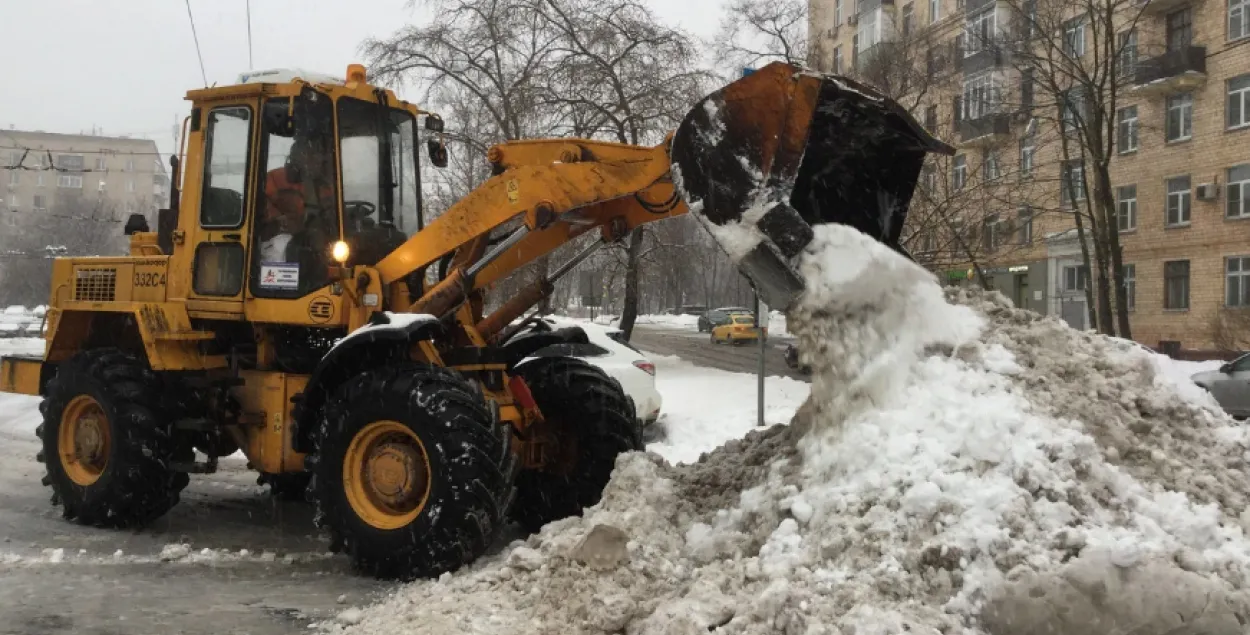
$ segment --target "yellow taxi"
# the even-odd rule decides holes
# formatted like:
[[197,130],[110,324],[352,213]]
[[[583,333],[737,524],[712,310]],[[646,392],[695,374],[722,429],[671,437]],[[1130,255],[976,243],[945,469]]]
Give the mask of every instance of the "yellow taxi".
[[761,334],[767,338],[767,328],[760,329],[755,326],[754,317],[749,314],[731,314],[727,323],[714,327],[711,332],[711,342],[715,344],[726,342],[736,345],[743,343],[757,341]]

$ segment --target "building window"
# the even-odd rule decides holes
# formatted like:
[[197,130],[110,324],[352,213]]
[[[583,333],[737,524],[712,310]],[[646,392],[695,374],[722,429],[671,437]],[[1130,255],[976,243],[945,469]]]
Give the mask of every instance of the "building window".
[[126,191],[129,192],[134,192],[135,190],[135,184],[133,179],[127,181]]
[[1034,94],[1034,78],[1032,69],[1021,70],[1020,94],[1021,110],[1026,111],[1030,111],[1033,104]]
[[1083,17],[1078,17],[1066,22],[1063,27],[1063,41],[1064,51],[1069,57],[1076,58],[1082,57],[1085,53],[1085,26]]
[[843,59],[841,45],[836,45],[833,50],[832,67],[834,73],[843,73]]
[[1078,134],[1085,113],[1083,93],[1080,89],[1075,88],[1063,92],[1060,97],[1061,115],[1060,126],[1063,133],[1069,136],[1074,136]]
[[1190,8],[1187,7],[1166,15],[1166,45],[1168,51],[1178,51],[1192,45],[1192,14]]
[[106,158],[102,156],[95,158],[95,165],[94,169],[97,171],[106,171]]
[[859,57],[859,35],[855,34],[852,38],[851,48],[852,58],[852,68],[858,69],[859,65],[858,63]]
[[1130,311],[1135,310],[1135,295],[1136,287],[1135,264],[1124,264],[1122,267],[1122,276],[1125,289],[1126,301],[1126,309]]
[[1192,120],[1193,98],[1192,93],[1185,93],[1167,97],[1167,114],[1165,126],[1166,140],[1169,142],[1187,140],[1192,137]]
[[58,178],[58,187],[67,188],[81,189],[83,185],[83,177],[79,174],[61,174]]
[[17,194],[10,193],[8,199],[9,209],[16,212],[19,205],[19,198]]
[[933,165],[925,165],[922,170],[922,183],[927,191],[932,194],[936,192],[937,188],[937,179],[936,170]]
[[1190,223],[1191,199],[1191,185],[1190,176],[1169,178],[1166,183],[1167,194],[1166,209],[1166,225],[1171,226],[1183,225]]
[[924,115],[924,126],[930,131],[936,130],[937,124],[937,105],[931,105],[926,107]]
[[1023,207],[1017,210],[1016,231],[1016,240],[1019,245],[1028,244],[1032,242],[1033,226],[1033,215],[1032,210],[1028,207]]
[[1228,17],[1228,40],[1234,40],[1250,36],[1250,0],[1229,0]]
[[914,12],[912,3],[908,3],[902,7],[902,35],[906,36],[910,34],[913,28]]
[[9,167],[16,168],[21,166],[23,157],[23,152],[16,150],[10,151]]
[[1020,145],[1020,162],[1019,171],[1021,179],[1027,178],[1031,176],[1033,172],[1035,147],[1032,135],[1021,138]]
[[1074,265],[1070,266],[1065,266],[1063,272],[1063,290],[1067,292],[1081,292],[1086,289],[1089,277],[1088,270],[1084,265]]
[[986,216],[983,221],[982,234],[982,244],[984,251],[988,253],[993,252],[998,248],[998,240],[999,218],[997,214],[991,214]]
[[957,129],[962,120],[963,108],[963,99],[962,95],[957,95],[953,97],[952,108],[952,122],[954,127]]
[[940,18],[940,0],[929,0],[929,9],[930,23],[936,23]]
[[1171,261],[1164,263],[1164,309],[1177,310],[1184,310],[1189,308],[1189,260]]
[[993,73],[985,73],[965,81],[963,94],[964,118],[972,121],[994,113],[998,111],[999,96],[997,84]]
[[9,186],[15,186],[19,185],[20,181],[20,170],[16,169],[11,169],[13,170],[9,170]]
[[42,195],[33,195],[33,207],[34,211],[39,212],[47,212],[46,203],[46,197]]
[[130,172],[134,172],[134,162],[133,158],[129,158],[131,159],[127,159],[125,166],[125,171]]
[[842,12],[842,6],[843,0],[835,0],[834,4],[835,16],[835,26],[839,26],[843,23]]
[[982,169],[984,178],[992,181],[1001,178],[1001,166],[996,152],[992,150],[986,150],[984,156]]
[[1117,205],[1118,228],[1120,232],[1130,231],[1136,229],[1137,213],[1137,191],[1135,185],[1119,186],[1116,191]]
[[965,155],[958,155],[953,159],[952,182],[953,189],[958,190],[963,188],[967,181],[967,168]]
[[44,172],[41,170],[36,173],[36,186],[41,187],[45,185],[45,177]]
[[100,192],[104,192],[106,188],[106,181],[102,178],[101,178],[98,183],[98,187],[97,191]]
[[1250,256],[1239,256],[1226,258],[1226,307],[1245,307],[1250,306]]
[[1063,178],[1061,180],[1061,200],[1065,206],[1075,207],[1077,203],[1085,200],[1086,187],[1084,181],[1084,171],[1083,160],[1072,160],[1064,162],[1062,169]]
[[1136,29],[1131,29],[1118,34],[1118,73],[1119,77],[1124,78],[1133,76],[1136,70],[1138,56],[1137,33]]
[[1231,218],[1245,218],[1250,217],[1250,163],[1230,167],[1227,172],[1227,200],[1226,217]]
[[1227,127],[1231,129],[1250,126],[1250,74],[1245,74],[1228,80],[1226,113]]
[[990,48],[994,42],[996,26],[996,15],[995,6],[992,2],[987,9],[967,18],[965,26],[965,39],[964,56],[970,56],[982,50]]
[[1118,109],[1117,148],[1119,153],[1123,154],[1136,151],[1138,147],[1138,107],[1134,106]]
[[1037,0],[1025,0],[1023,13],[1024,17],[1024,36],[1028,38],[1033,37],[1036,32],[1037,16]]
[[858,36],[857,45],[862,53],[866,52],[880,42],[880,35],[878,11],[873,10],[859,17],[857,33]]

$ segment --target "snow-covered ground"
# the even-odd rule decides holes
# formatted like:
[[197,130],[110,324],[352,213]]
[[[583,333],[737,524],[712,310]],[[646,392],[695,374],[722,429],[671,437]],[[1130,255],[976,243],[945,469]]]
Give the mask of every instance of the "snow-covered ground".
[[[674,464],[696,461],[702,453],[712,450],[728,441],[741,438],[757,427],[757,376],[699,367],[677,357],[644,351],[656,366],[656,386],[665,400],[659,424],[662,428],[664,437],[646,447]],[[769,376],[765,384],[765,426],[788,423],[810,390],[806,383],[785,377]]]
[[[934,277],[877,242],[842,226],[821,226],[800,263],[809,288],[788,321],[813,372],[811,397],[799,407],[792,423],[730,443],[692,464],[673,466],[655,454],[622,456],[601,504],[440,580],[407,585],[376,606],[350,612],[347,631],[355,635],[433,633],[576,633],[875,634],[1174,633],[1243,635],[1250,618],[1249,434],[1200,391],[1188,390],[1186,367],[1012,307],[1002,295],[939,288]],[[743,388],[730,380],[705,407],[710,415]]]

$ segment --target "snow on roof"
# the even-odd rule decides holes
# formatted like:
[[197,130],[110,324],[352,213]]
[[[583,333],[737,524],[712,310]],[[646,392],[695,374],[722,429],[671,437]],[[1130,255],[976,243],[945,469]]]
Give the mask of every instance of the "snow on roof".
[[300,78],[310,82],[345,85],[344,78],[299,68],[275,68],[267,69],[246,71],[238,75],[237,84],[266,83],[284,83],[289,82],[296,78]]

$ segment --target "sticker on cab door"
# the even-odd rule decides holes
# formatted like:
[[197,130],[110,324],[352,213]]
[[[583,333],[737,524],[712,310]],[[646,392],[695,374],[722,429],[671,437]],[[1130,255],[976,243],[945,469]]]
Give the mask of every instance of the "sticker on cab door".
[[299,286],[299,263],[273,262],[262,262],[260,273],[260,286],[266,289],[289,290],[297,290]]

